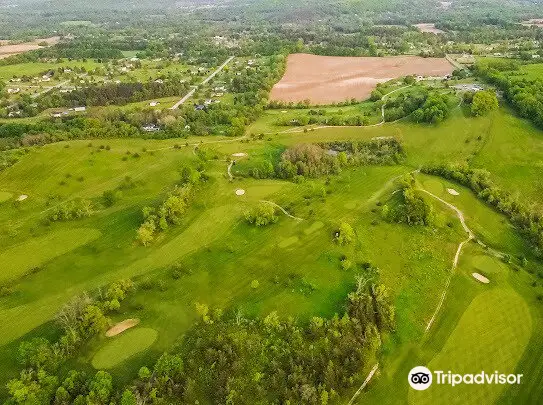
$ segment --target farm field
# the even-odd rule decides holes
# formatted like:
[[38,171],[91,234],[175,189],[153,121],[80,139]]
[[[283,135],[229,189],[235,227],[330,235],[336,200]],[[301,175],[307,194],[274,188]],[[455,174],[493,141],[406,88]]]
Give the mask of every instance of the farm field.
[[453,72],[453,67],[446,59],[434,58],[424,58],[413,56],[375,58],[367,57],[334,57],[303,54],[291,54],[288,58],[286,72],[282,79],[273,87],[270,97],[272,101],[291,102],[302,102],[307,99],[313,104],[329,104],[353,99],[358,100],[365,100],[375,88],[377,84],[408,75],[437,76],[445,76]]
[[38,39],[30,42],[21,43],[17,44],[10,44],[9,41],[0,41],[0,59],[3,59],[13,55],[16,55],[41,48],[45,45],[46,46],[50,46],[55,44],[59,42],[60,37],[52,37],[48,38]]
[[435,27],[435,24],[431,23],[421,23],[413,25],[417,28],[417,29],[424,33],[441,34],[445,32]]

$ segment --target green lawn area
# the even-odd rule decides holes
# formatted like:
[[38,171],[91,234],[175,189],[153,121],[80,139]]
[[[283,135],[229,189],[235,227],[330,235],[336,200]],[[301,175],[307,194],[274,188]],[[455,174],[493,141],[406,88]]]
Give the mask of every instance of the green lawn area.
[[[538,338],[543,330],[543,307],[535,300],[542,286],[530,287],[539,263],[527,253],[526,243],[505,218],[481,202],[468,189],[436,177],[417,174],[417,184],[464,210],[467,224],[484,243],[515,256],[527,255],[530,261],[526,269],[515,271],[473,243],[466,245],[441,312],[428,335],[423,332],[440,299],[459,242],[466,237],[453,211],[437,201],[430,200],[440,221],[430,229],[383,222],[379,206],[390,198],[396,186],[391,180],[431,161],[468,161],[488,169],[499,184],[517,191],[523,198],[538,201],[540,161],[543,151],[539,132],[503,109],[488,117],[471,118],[458,108],[450,118],[438,126],[399,122],[371,128],[331,128],[298,133],[271,135],[271,139],[223,142],[218,137],[160,140],[123,139],[61,142],[31,149],[18,163],[0,173],[0,280],[10,284],[14,293],[0,297],[0,335],[0,385],[17,374],[17,347],[21,340],[43,335],[55,338],[59,331],[52,321],[56,311],[75,294],[93,290],[124,277],[131,277],[139,287],[112,316],[114,322],[129,318],[139,318],[142,324],[116,337],[93,339],[69,365],[83,369],[108,368],[118,384],[131,382],[142,365],[149,366],[187,332],[197,319],[196,302],[227,311],[241,310],[245,316],[264,316],[273,311],[305,321],[314,316],[330,316],[342,312],[346,294],[352,290],[358,269],[342,270],[340,262],[344,257],[356,263],[370,262],[379,268],[380,280],[388,286],[397,309],[397,331],[384,342],[381,373],[358,403],[415,403],[432,400],[415,398],[408,391],[406,372],[417,363],[438,367],[487,367],[521,368],[543,377],[543,369],[534,358],[543,355]],[[365,140],[381,136],[397,136],[405,145],[406,159],[402,165],[344,169],[339,175],[299,182],[245,177],[249,170],[266,160],[276,161],[283,149],[295,143],[337,140]],[[141,208],[158,203],[179,179],[184,164],[203,166],[210,179],[197,190],[195,199],[181,223],[160,234],[148,248],[135,243],[136,230],[142,221]],[[43,220],[55,205],[78,197],[93,200],[97,212],[91,217],[72,222],[47,224]],[[297,221],[280,213],[278,222],[262,229],[247,225],[243,213],[261,200],[273,201],[303,220]],[[341,247],[333,242],[333,232],[343,220],[351,224],[356,232],[356,244]],[[218,159],[200,163],[191,143],[214,142],[200,147],[216,152]],[[509,392],[491,388],[473,399],[477,404],[487,398],[507,402]],[[120,201],[108,208],[101,205],[102,192],[122,187]],[[233,167],[234,181],[227,178],[227,158],[238,151],[249,154]],[[542,389],[535,382],[526,393],[517,393],[517,398],[537,397]],[[488,286],[477,283],[470,274],[477,270],[492,280]],[[7,201],[23,193],[30,197],[18,205]],[[435,395],[464,403],[448,390]],[[269,113],[254,125],[272,126]],[[445,189],[454,188],[460,195],[450,195]],[[245,189],[244,196],[236,196],[235,189]],[[174,274],[173,265],[182,271]]]
[[[0,253],[0,267],[3,271],[0,275],[0,283],[4,283],[22,276],[32,271],[41,271],[40,266],[56,257],[60,256],[99,237],[101,233],[97,230],[84,228],[59,231],[42,236],[14,246],[7,249]],[[32,252],[31,256],[28,252]]]
[[4,191],[0,191],[0,203],[3,203],[10,200],[13,196],[13,194]]
[[[519,294],[510,289],[493,288],[476,296],[464,313],[439,354],[428,363],[428,369],[433,370],[452,371],[459,374],[478,373],[483,370],[490,374],[496,371],[507,374],[513,373],[529,341],[532,330],[532,322],[529,307]],[[504,385],[462,385],[461,387],[433,384],[428,390],[422,391],[411,390],[409,396],[409,404],[434,404],[438,402],[452,404],[471,404],[494,403],[504,389]]]
[[114,367],[140,352],[144,351],[148,348],[156,341],[158,334],[154,329],[148,328],[134,328],[112,338],[107,338],[103,341],[103,345],[100,350],[96,353],[92,359],[92,364],[95,369],[110,369]]
[[55,70],[62,67],[67,67],[71,68],[78,67],[83,67],[87,70],[91,70],[104,65],[93,60],[81,61],[75,61],[64,61],[59,63],[47,62],[30,62],[10,65],[0,66],[0,80],[6,81],[15,76],[19,77],[24,76],[36,76],[41,73],[50,70]]

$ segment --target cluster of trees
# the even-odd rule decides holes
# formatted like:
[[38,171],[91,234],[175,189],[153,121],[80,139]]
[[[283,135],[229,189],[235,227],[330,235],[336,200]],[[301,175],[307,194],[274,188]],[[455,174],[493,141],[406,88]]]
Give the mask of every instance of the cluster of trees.
[[13,151],[6,151],[0,152],[0,171],[1,171],[13,165],[26,153],[25,150],[17,150]]
[[423,106],[428,97],[428,90],[422,87],[413,92],[402,93],[392,98],[386,99],[385,110],[385,122],[391,122],[409,115]]
[[490,175],[486,170],[480,169],[473,169],[466,165],[451,165],[444,164],[440,165],[431,165],[425,166],[420,170],[425,173],[436,175],[455,181],[469,188],[481,199],[492,206],[500,212],[506,215],[510,220],[529,241],[534,249],[534,253],[539,257],[543,257],[543,215],[538,211],[512,197],[510,193],[501,189],[490,179]]
[[129,103],[152,99],[185,94],[189,89],[188,83],[182,82],[179,77],[166,77],[160,81],[142,82],[129,82],[116,84],[112,83],[96,86],[90,86],[76,89],[68,93],[60,93],[60,91],[49,92],[39,97],[35,102],[39,103],[41,109],[60,107],[93,106],[122,105]]
[[518,111],[519,115],[528,119],[535,123],[538,127],[543,128],[543,79],[539,78],[529,79],[531,78],[521,77],[510,74],[513,71],[518,69],[518,63],[502,61],[497,63],[496,62],[480,64],[477,64],[475,68],[476,73],[503,91],[504,97]]
[[435,216],[432,206],[420,195],[416,192],[415,185],[415,179],[412,174],[408,174],[399,180],[400,192],[396,193],[390,201],[382,207],[382,215],[385,220],[391,222],[404,223],[411,226],[419,225],[428,226],[432,224]]
[[278,221],[278,217],[276,214],[276,207],[271,204],[265,202],[261,202],[251,209],[245,212],[245,218],[249,224],[253,224],[258,227],[263,226],[269,225]]
[[80,198],[62,203],[52,209],[47,216],[47,219],[52,222],[63,221],[67,221],[79,219],[89,217],[94,213],[94,209],[92,201],[85,199]]
[[40,336],[21,343],[18,350],[18,359],[23,368],[19,378],[10,380],[7,386],[9,398],[5,403],[9,405],[24,404],[40,405],[49,404],[76,404],[80,405],[95,404],[108,404],[114,393],[112,378],[109,374],[102,371],[97,372],[93,377],[88,378],[84,372],[70,371],[64,379],[59,378],[64,363],[75,355],[80,347],[93,337],[103,332],[110,324],[107,314],[120,308],[120,304],[134,287],[130,280],[122,280],[112,284],[103,291],[99,291],[94,298],[85,293],[75,298],[64,306],[56,316],[56,320],[62,331],[60,338],[54,343]]
[[189,207],[189,203],[194,194],[194,185],[191,183],[185,183],[168,194],[166,198],[157,208],[149,207],[145,207],[142,209],[144,221],[137,230],[137,240],[145,246],[150,244],[154,239],[157,232],[162,232],[168,229],[170,225],[175,225],[179,224]]
[[340,157],[328,152],[317,144],[297,144],[285,150],[281,156],[281,160],[277,167],[277,173],[280,178],[295,178],[296,176],[313,177],[317,177],[322,175],[335,174],[341,172],[341,161],[347,162],[346,154],[342,153]]
[[312,177],[339,173],[342,167],[376,164],[383,165],[392,165],[397,164],[403,160],[404,152],[399,140],[392,138],[375,139],[368,142],[355,142],[343,141],[314,144],[299,144],[291,147],[283,152],[275,174],[280,178],[297,178],[297,176]]
[[348,295],[345,312],[329,319],[314,317],[306,324],[300,324],[292,318],[281,319],[275,311],[262,319],[246,319],[239,310],[234,316],[226,316],[219,310],[213,311],[201,303],[197,308],[203,320],[186,336],[179,350],[161,356],[152,369],[140,368],[139,377],[123,396],[127,400],[122,404],[137,404],[151,397],[156,404],[179,403],[232,403],[241,404],[274,403],[327,404],[337,401],[341,392],[359,383],[362,377],[361,373],[374,359],[382,343],[382,335],[393,330],[395,319],[394,308],[390,300],[387,289],[382,285],[374,283],[367,274],[358,278],[357,289]]
[[473,116],[482,116],[487,114],[491,111],[495,110],[499,107],[499,103],[495,92],[491,90],[485,90],[476,92],[470,91],[464,93],[463,98],[464,102],[470,106],[470,110]]
[[110,60],[123,58],[122,50],[113,42],[109,40],[108,35],[92,36],[88,35],[61,41],[53,46],[47,47],[13,56],[0,60],[0,65],[7,65],[32,62],[37,62],[43,59],[83,59]]
[[422,122],[427,123],[437,123],[441,122],[448,117],[451,110],[451,107],[449,103],[449,99],[448,95],[435,93],[428,96],[422,106],[414,111],[412,116],[415,122],[420,123]]
[[399,164],[405,159],[405,152],[400,142],[393,137],[371,139],[370,141],[337,141],[318,143],[320,147],[330,151],[337,152],[337,157],[344,166],[346,157],[346,165],[354,166],[363,165],[394,165]]

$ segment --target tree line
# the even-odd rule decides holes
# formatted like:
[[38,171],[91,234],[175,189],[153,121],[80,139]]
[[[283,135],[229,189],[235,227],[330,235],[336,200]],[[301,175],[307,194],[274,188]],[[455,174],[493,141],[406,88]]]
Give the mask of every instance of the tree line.
[[508,61],[494,61],[485,63],[478,63],[475,67],[475,72],[485,80],[499,88],[503,93],[505,99],[514,107],[521,117],[527,118],[540,128],[543,128],[543,79],[537,78],[532,79],[512,74],[520,68],[518,62]]
[[91,106],[124,105],[130,103],[153,99],[179,95],[188,92],[189,88],[189,84],[181,81],[179,77],[166,77],[161,81],[141,82],[110,83],[79,88],[67,93],[62,93],[58,90],[53,91],[42,95],[35,100],[39,105],[41,109],[64,107]]
[[428,165],[421,168],[421,172],[439,176],[455,181],[469,188],[481,199],[508,217],[511,222],[516,226],[519,231],[530,243],[533,248],[534,254],[538,257],[543,257],[543,216],[541,212],[519,201],[508,192],[500,188],[491,180],[490,175],[486,170],[470,168],[469,166],[465,165],[437,164],[439,165]]

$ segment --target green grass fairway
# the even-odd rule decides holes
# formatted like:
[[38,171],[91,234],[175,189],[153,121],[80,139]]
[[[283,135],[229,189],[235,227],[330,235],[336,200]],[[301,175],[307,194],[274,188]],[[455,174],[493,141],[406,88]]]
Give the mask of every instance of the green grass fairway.
[[507,267],[501,262],[497,258],[491,257],[487,255],[480,255],[472,258],[471,261],[471,265],[476,269],[482,274],[487,275],[501,272],[507,270]]
[[53,232],[45,236],[29,240],[23,243],[7,249],[0,254],[0,267],[2,271],[0,274],[0,283],[20,277],[32,269],[38,268],[48,261],[58,256],[60,256],[99,237],[101,233],[97,229],[80,228]]
[[94,356],[91,363],[95,369],[109,369],[114,367],[135,355],[147,349],[156,341],[158,334],[156,330],[149,328],[135,328],[124,332],[116,337],[106,340],[104,345]]
[[0,204],[7,201],[11,199],[13,195],[12,194],[8,192],[0,191]]
[[[507,374],[515,372],[516,366],[522,355],[530,338],[532,329],[532,320],[529,307],[521,296],[509,289],[495,289],[480,294],[474,299],[463,315],[439,354],[428,365],[429,370],[443,370],[461,374],[468,373],[477,373],[483,370],[490,374],[496,371]],[[418,392],[411,389],[409,393],[409,403],[418,405],[443,403],[465,405],[474,404],[493,404],[506,386],[500,385],[465,385],[453,387],[446,385],[438,385],[434,383],[428,390]]]

